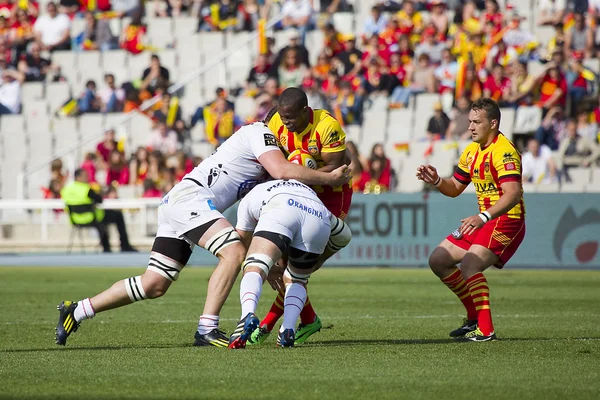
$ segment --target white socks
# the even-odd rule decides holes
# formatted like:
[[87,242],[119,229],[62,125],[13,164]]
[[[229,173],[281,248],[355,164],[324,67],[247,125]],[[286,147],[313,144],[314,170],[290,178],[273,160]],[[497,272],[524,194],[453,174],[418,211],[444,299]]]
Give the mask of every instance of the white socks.
[[197,331],[201,334],[206,334],[213,330],[218,328],[219,320],[219,315],[201,315],[199,321]]
[[249,272],[244,275],[240,284],[240,300],[242,311],[241,319],[243,318],[249,313],[254,313],[257,307],[258,301],[261,295],[263,282],[261,275],[257,272]]
[[92,306],[89,297],[78,302],[78,304],[74,312],[74,317],[78,324],[79,323],[84,320],[89,318],[93,318],[95,316],[95,312]]
[[286,329],[291,329],[296,330],[296,323],[305,304],[307,296],[307,292],[305,287],[298,283],[294,283],[287,285],[286,290],[284,304],[284,319],[279,331],[282,332]]

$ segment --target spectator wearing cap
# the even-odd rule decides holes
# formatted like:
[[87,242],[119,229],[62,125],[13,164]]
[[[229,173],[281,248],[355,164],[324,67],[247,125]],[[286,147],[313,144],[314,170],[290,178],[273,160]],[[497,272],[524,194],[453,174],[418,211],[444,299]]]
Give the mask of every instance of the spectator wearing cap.
[[566,7],[567,3],[566,0],[538,0],[538,4],[537,9],[539,13],[537,21],[539,26],[546,25],[555,25],[562,22],[565,15]]
[[429,120],[427,128],[427,138],[431,140],[445,139],[449,132],[450,124],[450,119],[444,111],[441,103],[437,102],[434,106],[434,114]]
[[594,30],[587,25],[583,13],[575,13],[573,17],[574,19],[574,26],[566,32],[565,39],[565,52],[567,57],[572,53],[583,53],[586,58],[591,58],[594,45]]
[[281,25],[283,29],[293,28],[298,29],[300,35],[301,43],[305,43],[306,32],[314,28],[314,12],[311,0],[284,0],[281,10],[282,18]]
[[25,78],[24,74],[18,71],[11,69],[5,69],[1,71],[2,77],[2,81],[0,84],[0,115],[13,114],[17,114],[20,112],[21,100],[21,85]]
[[387,24],[387,18],[383,14],[380,5],[376,5],[371,8],[371,12],[364,22],[364,32],[365,36],[370,37],[374,35],[378,35],[386,28]]
[[60,50],[71,50],[71,42],[70,33],[71,23],[67,15],[58,12],[55,2],[49,2],[46,7],[47,14],[40,16],[36,21],[33,28],[37,43],[41,44],[43,50],[51,51]]
[[288,51],[289,49],[294,49],[298,52],[300,61],[303,65],[310,66],[309,57],[309,53],[307,49],[300,41],[299,35],[297,31],[294,31],[289,38],[289,44],[280,50],[272,65],[272,72],[276,72]]
[[503,41],[509,49],[511,48],[525,50],[530,50],[537,47],[538,43],[534,35],[530,32],[521,28],[521,23],[525,18],[520,15],[514,10],[509,17],[510,22],[508,24],[507,29],[503,36]]
[[430,27],[425,28],[422,35],[423,41],[415,47],[415,55],[417,59],[421,54],[429,54],[430,60],[433,64],[440,64],[442,60],[442,55],[443,51],[446,47],[445,43],[438,40],[436,40],[436,32],[435,28],[430,26]]

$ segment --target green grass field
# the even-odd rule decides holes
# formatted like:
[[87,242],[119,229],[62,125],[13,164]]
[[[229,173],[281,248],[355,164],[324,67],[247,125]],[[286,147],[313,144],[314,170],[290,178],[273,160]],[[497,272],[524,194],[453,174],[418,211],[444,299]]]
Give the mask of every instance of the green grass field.
[[[90,398],[313,399],[430,399],[434,398],[521,399],[600,399],[600,272],[568,271],[492,271],[488,273],[496,331],[501,340],[488,343],[459,343],[448,339],[447,333],[462,322],[462,308],[456,298],[427,270],[383,269],[324,269],[314,275],[309,292],[326,328],[304,346],[291,349],[277,349],[273,335],[264,346],[237,350],[192,347],[193,335],[203,303],[210,269],[187,269],[165,297],[100,314],[73,334],[65,348],[54,345],[55,307],[62,299],[78,300],[103,290],[117,280],[139,274],[144,269],[42,268],[0,268],[0,398]],[[236,285],[222,313],[223,328],[230,333],[239,317],[238,289]],[[260,312],[263,316],[273,297],[273,292],[265,285]]]

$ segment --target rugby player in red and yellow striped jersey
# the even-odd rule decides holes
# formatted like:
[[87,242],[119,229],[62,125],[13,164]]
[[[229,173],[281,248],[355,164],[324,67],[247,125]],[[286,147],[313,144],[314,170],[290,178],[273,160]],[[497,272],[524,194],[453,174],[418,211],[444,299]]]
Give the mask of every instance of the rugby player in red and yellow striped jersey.
[[[298,149],[302,149],[310,153],[317,163],[318,169],[327,172],[346,164],[346,136],[338,121],[328,111],[309,108],[306,94],[299,88],[290,87],[284,91],[279,98],[277,112],[271,118],[268,124],[269,129],[274,133],[279,146],[286,156]],[[320,186],[311,186],[317,195],[331,213],[335,216],[344,219],[349,209],[352,195],[352,185],[347,183],[340,187]],[[283,294],[280,290],[279,294],[265,318],[261,321],[260,326],[252,335],[248,343],[253,344],[262,342],[273,328],[278,319],[283,315]],[[301,322],[296,335],[296,344],[303,344],[308,337],[320,330],[322,325],[311,304],[308,297],[305,306],[300,316]]]
[[479,205],[479,214],[462,219],[462,225],[445,239],[430,255],[429,264],[432,270],[461,300],[467,311],[467,317],[462,327],[451,332],[450,336],[463,338],[474,341],[487,341],[496,339],[491,316],[488,285],[483,272],[491,266],[502,268],[514,254],[523,240],[525,233],[525,210],[522,193],[521,172],[521,157],[515,146],[499,131],[500,110],[496,102],[486,97],[473,103],[469,116],[469,127],[473,141],[463,152],[453,177],[441,179],[433,166],[419,166],[416,178],[435,185],[442,194],[451,197],[459,196],[470,183],[474,183]]

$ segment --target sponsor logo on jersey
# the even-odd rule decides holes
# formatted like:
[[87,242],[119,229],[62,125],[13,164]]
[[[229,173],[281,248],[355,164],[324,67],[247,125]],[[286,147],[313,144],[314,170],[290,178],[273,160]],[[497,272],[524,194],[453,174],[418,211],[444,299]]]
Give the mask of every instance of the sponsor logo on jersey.
[[485,173],[489,173],[490,171],[490,163],[486,161],[484,166],[485,172]]
[[200,216],[197,212],[192,212],[191,211],[189,220],[192,220]]
[[457,229],[451,233],[452,237],[454,237],[456,239],[460,239],[464,236],[463,235],[459,230],[460,229]]
[[516,157],[515,159],[515,154],[511,152],[505,152],[503,155],[503,163],[505,163],[505,164],[512,161],[517,161]]
[[167,195],[163,197],[161,201],[161,205],[165,205],[168,204],[169,199],[169,195]]
[[322,212],[306,206],[300,203],[296,200],[290,198],[287,202],[288,206],[292,207],[297,208],[309,214],[321,219],[323,218],[323,214]]
[[473,171],[473,175],[477,176],[478,174],[479,176],[479,169],[477,168],[476,167]]
[[265,133],[264,136],[264,142],[265,146],[277,146],[277,141],[274,135],[269,133]]
[[207,202],[208,206],[210,210],[217,210],[217,208],[214,204],[211,199],[208,199]]
[[475,185],[476,192],[481,194],[488,193],[497,192],[497,189],[494,183],[489,182],[489,183],[483,182],[485,183],[480,183],[474,182],[474,187]]
[[340,141],[338,141],[333,143],[328,147],[332,148],[336,148],[342,145],[342,142]]
[[312,155],[317,155],[319,152],[319,150],[317,145],[313,145],[309,144],[307,148],[308,148],[308,152]]
[[222,170],[223,164],[219,164],[215,167],[211,168],[207,177],[207,182],[209,187],[212,187],[218,180],[221,174],[222,173],[226,175],[228,175],[227,171]]
[[516,166],[514,162],[508,162],[504,164],[504,167],[506,171],[512,171],[516,170]]
[[287,139],[286,135],[281,135],[279,140],[282,147],[286,147],[287,145]]
[[340,136],[338,131],[335,131],[330,134],[330,140],[331,142],[335,142],[340,140]]

